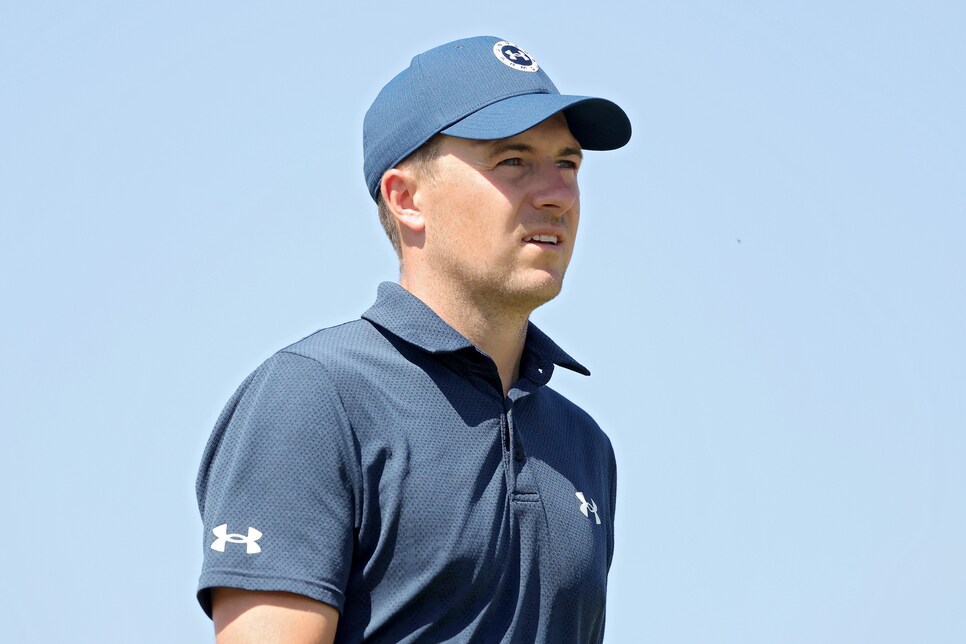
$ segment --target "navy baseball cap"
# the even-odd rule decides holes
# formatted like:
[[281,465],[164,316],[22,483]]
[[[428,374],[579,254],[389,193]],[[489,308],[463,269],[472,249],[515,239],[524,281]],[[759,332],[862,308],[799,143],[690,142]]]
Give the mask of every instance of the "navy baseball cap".
[[492,140],[515,136],[559,112],[564,113],[571,132],[584,150],[610,150],[624,146],[631,137],[631,125],[625,112],[613,102],[601,98],[561,95],[550,79],[530,54],[508,41],[492,36],[478,36],[445,44],[415,56],[408,67],[384,86],[365,115],[363,131],[364,173],[370,194],[375,201],[379,193],[381,176],[438,133],[475,140]]

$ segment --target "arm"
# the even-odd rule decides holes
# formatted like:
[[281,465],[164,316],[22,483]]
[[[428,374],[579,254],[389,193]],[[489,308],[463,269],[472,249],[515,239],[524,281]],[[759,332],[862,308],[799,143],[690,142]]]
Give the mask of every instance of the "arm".
[[[263,624],[260,615],[283,614],[301,618],[312,617],[322,603],[341,609],[353,556],[354,521],[358,513],[356,498],[360,474],[347,418],[334,383],[318,362],[298,355],[281,353],[268,360],[244,383],[221,415],[205,450],[197,484],[199,507],[203,521],[204,556],[197,600],[212,619],[214,589],[243,588],[252,593],[247,604],[227,590],[220,590],[219,606],[218,633],[249,632],[249,624]],[[277,601],[283,591],[303,602],[313,600],[316,604],[301,604],[305,611]],[[243,628],[234,632],[232,624],[237,621]]]
[[252,591],[223,587],[212,588],[213,617],[217,644],[261,644],[266,643],[333,644],[339,615],[334,607],[303,596],[284,592]]

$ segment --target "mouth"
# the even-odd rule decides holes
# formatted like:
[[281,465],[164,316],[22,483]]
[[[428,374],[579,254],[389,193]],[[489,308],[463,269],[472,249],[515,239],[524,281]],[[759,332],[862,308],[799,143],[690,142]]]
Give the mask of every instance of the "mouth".
[[556,246],[559,242],[559,236],[547,234],[541,234],[539,235],[530,235],[522,240],[526,243],[536,243],[544,245],[551,245]]

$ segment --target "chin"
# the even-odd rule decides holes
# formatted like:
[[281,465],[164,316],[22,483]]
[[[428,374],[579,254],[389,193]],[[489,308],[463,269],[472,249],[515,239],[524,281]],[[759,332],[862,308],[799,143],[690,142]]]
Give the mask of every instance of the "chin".
[[504,293],[507,300],[514,303],[515,308],[524,309],[531,311],[548,302],[558,296],[562,289],[563,282],[562,277],[556,278],[548,275],[544,280],[535,281],[529,284],[513,286],[508,285]]

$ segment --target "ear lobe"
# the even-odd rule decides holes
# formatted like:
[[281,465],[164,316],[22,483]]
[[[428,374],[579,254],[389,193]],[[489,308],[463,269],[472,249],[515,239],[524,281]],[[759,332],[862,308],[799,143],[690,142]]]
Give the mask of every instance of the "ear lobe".
[[400,225],[400,232],[404,239],[408,233],[421,233],[425,227],[424,217],[418,207],[415,196],[416,188],[416,178],[412,173],[400,168],[392,168],[385,173],[381,181],[381,197],[388,209]]

